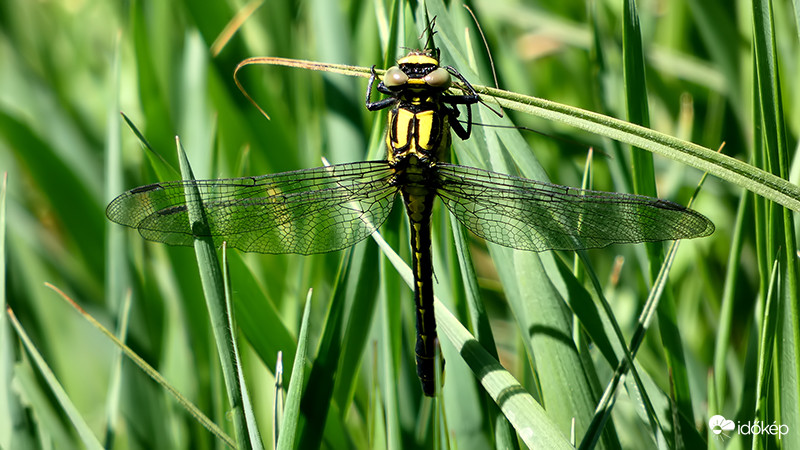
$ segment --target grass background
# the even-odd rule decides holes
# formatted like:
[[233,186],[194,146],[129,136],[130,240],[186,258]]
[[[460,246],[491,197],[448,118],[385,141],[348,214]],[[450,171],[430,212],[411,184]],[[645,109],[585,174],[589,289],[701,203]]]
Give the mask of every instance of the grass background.
[[[378,157],[384,117],[362,107],[366,80],[289,68],[247,67],[241,74],[242,83],[273,119],[267,122],[233,85],[232,70],[246,57],[265,55],[386,68],[422,31],[417,2],[393,3],[350,1],[269,2],[254,11],[216,56],[210,50],[245,2],[109,2],[91,1],[29,2],[14,0],[0,5],[0,167],[9,176],[3,204],[0,293],[31,339],[27,348],[5,315],[1,323],[0,444],[5,448],[76,448],[103,445],[116,448],[217,448],[221,440],[210,432],[44,283],[50,281],[116,334],[229,435],[236,435],[193,250],[149,243],[104,219],[105,204],[125,189],[179,176],[174,136],[179,135],[197,178],[255,175],[318,166],[322,155],[334,163]],[[281,424],[297,424],[297,445],[342,448],[435,446],[469,448],[504,447],[517,440],[545,448],[595,436],[600,447],[772,448],[800,446],[795,217],[732,183],[710,177],[693,206],[717,224],[713,237],[681,243],[655,319],[636,357],[635,376],[626,376],[601,438],[593,411],[624,353],[601,306],[607,300],[627,342],[634,333],[660,261],[658,251],[640,245],[591,250],[573,272],[571,254],[532,254],[493,247],[451,228],[443,207],[435,215],[436,296],[490,349],[543,408],[516,400],[528,398],[509,380],[482,389],[472,371],[493,383],[498,367],[472,355],[472,348],[442,339],[448,374],[441,402],[423,402],[414,371],[411,291],[371,239],[346,252],[313,256],[229,254],[232,300],[238,326],[239,360],[256,424],[265,445],[271,448],[276,352],[284,351],[285,383],[291,371],[308,290],[313,288],[309,309],[305,395],[287,398],[300,403],[297,423],[290,414]],[[669,135],[723,152],[797,183],[798,89],[792,77],[798,65],[798,9],[789,3],[699,1],[626,3],[621,1],[573,2],[471,2],[486,35],[502,88],[640,123]],[[454,150],[461,163],[581,186],[589,147],[593,147],[592,187],[629,193],[646,166],[621,143],[512,110],[513,122],[563,139],[484,128]],[[492,85],[481,40],[461,5],[432,3],[446,60],[477,84]],[[702,173],[667,158],[655,157],[652,177],[660,197],[686,204]],[[782,438],[733,434],[723,440],[708,433],[708,419],[716,413],[739,422],[756,420],[789,425],[790,434]],[[381,235],[408,262],[405,220],[398,207]],[[145,152],[118,112],[130,117],[155,150]],[[529,428],[510,427],[505,416],[527,417]],[[447,337],[453,324],[437,315]],[[496,120],[483,107],[479,121]],[[749,190],[762,181],[753,170]],[[244,448],[259,440],[239,437]]]

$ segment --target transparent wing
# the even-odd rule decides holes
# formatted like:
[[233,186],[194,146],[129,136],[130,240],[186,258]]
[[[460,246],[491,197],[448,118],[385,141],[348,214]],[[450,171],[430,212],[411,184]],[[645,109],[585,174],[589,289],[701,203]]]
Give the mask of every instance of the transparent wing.
[[504,246],[533,251],[599,248],[615,243],[632,243],[700,237],[712,234],[715,226],[703,215],[672,202],[644,196],[585,190],[546,183],[491,172],[475,168],[445,164],[438,164],[439,184],[438,193],[447,207],[467,229],[487,240]]
[[393,172],[384,160],[343,164],[255,177],[158,183],[137,188],[120,195],[108,205],[106,213],[111,221],[137,229],[145,239],[175,245],[192,245],[193,241],[184,189],[193,183],[199,190],[203,209],[209,225],[209,234],[218,246],[225,240],[230,247],[252,252],[313,254],[339,250],[355,244],[379,228],[390,212],[397,188],[389,183]]

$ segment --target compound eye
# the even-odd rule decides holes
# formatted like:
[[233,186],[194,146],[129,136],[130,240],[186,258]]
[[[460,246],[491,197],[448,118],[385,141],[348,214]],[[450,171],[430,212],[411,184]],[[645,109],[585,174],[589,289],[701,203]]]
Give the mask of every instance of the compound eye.
[[451,81],[451,77],[449,72],[445,69],[440,67],[425,76],[424,80],[427,85],[434,87],[441,87],[445,88],[449,86]]
[[391,66],[386,72],[384,76],[383,81],[384,85],[388,87],[395,87],[405,85],[408,81],[408,75],[401,70],[398,66]]

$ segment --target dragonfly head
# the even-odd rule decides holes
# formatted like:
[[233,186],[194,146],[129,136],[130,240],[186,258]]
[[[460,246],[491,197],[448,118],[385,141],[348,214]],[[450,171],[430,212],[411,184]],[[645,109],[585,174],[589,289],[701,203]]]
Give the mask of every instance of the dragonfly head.
[[432,89],[443,91],[450,87],[451,81],[450,73],[439,65],[438,52],[414,50],[404,57],[398,60],[397,65],[389,68],[384,76],[383,82],[386,87],[393,90],[411,89],[420,91]]

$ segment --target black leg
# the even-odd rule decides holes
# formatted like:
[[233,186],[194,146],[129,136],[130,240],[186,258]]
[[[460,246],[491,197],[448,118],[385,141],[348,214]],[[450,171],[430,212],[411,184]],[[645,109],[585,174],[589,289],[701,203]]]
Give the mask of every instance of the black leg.
[[442,107],[448,116],[448,121],[452,130],[460,139],[465,140],[469,138],[471,134],[472,120],[471,104],[467,104],[467,113],[466,130],[458,119],[460,114],[456,106],[448,107]]
[[[391,97],[375,102],[371,102],[371,97],[374,83],[377,78],[374,64],[371,69],[372,72],[368,84],[365,103],[366,107],[369,111],[375,111],[386,108],[396,103],[398,99]],[[377,89],[380,92],[386,94],[392,94],[383,84],[383,82],[379,82]]]

